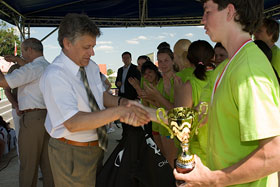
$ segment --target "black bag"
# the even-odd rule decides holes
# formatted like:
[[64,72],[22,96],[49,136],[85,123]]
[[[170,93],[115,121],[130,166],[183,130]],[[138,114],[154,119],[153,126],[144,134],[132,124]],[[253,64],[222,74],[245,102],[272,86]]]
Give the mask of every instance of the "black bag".
[[97,176],[96,187],[164,187],[171,187],[175,186],[175,180],[173,174],[173,170],[168,163],[166,159],[161,153],[152,139],[149,135],[145,133],[141,127],[136,128],[130,128],[128,133],[126,137],[124,137],[114,150],[106,162],[101,171]]

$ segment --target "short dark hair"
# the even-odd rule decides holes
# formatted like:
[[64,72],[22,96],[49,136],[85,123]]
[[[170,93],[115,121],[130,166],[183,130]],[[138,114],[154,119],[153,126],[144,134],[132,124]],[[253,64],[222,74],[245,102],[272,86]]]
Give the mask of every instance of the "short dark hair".
[[174,60],[174,55],[171,49],[169,48],[160,48],[157,53],[157,55],[160,54],[164,53],[169,55],[172,60]]
[[203,40],[198,40],[193,42],[192,42],[190,46],[189,46],[187,58],[189,59],[190,63],[194,65],[195,67],[194,73],[197,78],[201,80],[205,80],[206,76],[206,66],[207,66],[211,64],[215,53],[213,48],[207,41]]
[[138,57],[137,61],[141,59],[143,59],[147,61],[150,61],[150,58],[146,55],[142,55]]
[[[214,3],[218,4],[218,9],[219,11],[225,9],[229,4],[233,4],[236,10],[237,14],[235,17],[235,21],[240,23],[242,26],[243,31],[248,32],[251,34],[261,25],[261,21],[263,17],[264,5],[264,0],[213,0]],[[201,0],[202,4],[210,0]]]
[[161,42],[157,47],[158,50],[162,48],[170,48],[170,44],[166,42]]
[[268,35],[272,35],[272,39],[274,43],[278,41],[279,37],[279,23],[275,20],[271,18],[264,18],[263,21],[263,25],[266,29]]
[[147,62],[146,60],[145,64],[144,62],[141,68],[141,74],[144,75],[145,71],[148,69],[152,70],[156,73],[157,77],[157,80],[159,80],[162,76],[158,69],[158,67],[152,62],[148,60]]
[[77,38],[86,34],[87,34],[93,37],[98,37],[102,34],[101,33],[99,29],[95,24],[87,15],[81,14],[70,13],[65,16],[62,20],[59,27],[58,36],[58,41],[61,47],[64,48],[63,43],[63,39],[65,38],[69,39],[70,42],[74,43]]
[[122,53],[122,58],[123,56],[128,54],[130,57],[131,59],[132,56],[130,52],[126,51],[127,52]]
[[219,42],[217,42],[214,47],[214,49],[218,48],[222,48],[222,49],[226,50],[223,45]]
[[35,38],[29,38],[25,40],[24,40],[22,44],[22,47],[26,50],[28,49],[26,48],[30,48],[36,51],[43,53],[43,46],[40,40],[39,40]]

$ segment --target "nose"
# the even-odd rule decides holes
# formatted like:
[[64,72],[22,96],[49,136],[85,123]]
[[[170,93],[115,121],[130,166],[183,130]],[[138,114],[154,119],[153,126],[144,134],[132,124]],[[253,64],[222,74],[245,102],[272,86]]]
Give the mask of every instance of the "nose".
[[201,25],[202,23],[204,25],[206,22],[205,15],[204,13],[201,21]]
[[92,48],[90,52],[90,55],[93,56],[95,55],[94,49]]

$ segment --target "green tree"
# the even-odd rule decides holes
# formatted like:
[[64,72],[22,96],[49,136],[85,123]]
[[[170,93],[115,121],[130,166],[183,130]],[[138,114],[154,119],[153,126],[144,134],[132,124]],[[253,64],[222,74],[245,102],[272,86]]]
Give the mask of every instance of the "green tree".
[[111,69],[109,69],[108,68],[107,73],[108,76],[114,73],[115,72]]
[[1,21],[0,24],[0,56],[2,56],[10,54],[14,54],[15,41],[17,45],[17,54],[20,54],[20,42],[19,38],[15,33],[15,29],[13,28],[9,28],[5,22]]

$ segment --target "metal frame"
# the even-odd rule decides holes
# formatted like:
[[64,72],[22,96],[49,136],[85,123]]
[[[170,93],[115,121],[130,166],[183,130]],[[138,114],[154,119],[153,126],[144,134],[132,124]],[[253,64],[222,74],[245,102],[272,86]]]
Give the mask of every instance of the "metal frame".
[[[188,17],[166,18],[149,18],[148,13],[147,0],[139,0],[139,17],[137,18],[90,18],[95,22],[97,26],[105,28],[108,27],[154,27],[177,26],[194,26],[201,25],[201,16],[195,17]],[[13,20],[14,23],[18,28],[21,34],[21,40],[23,40],[30,37],[30,27],[58,27],[63,17],[36,16],[38,17],[30,16],[33,14],[42,12],[65,6],[83,2],[84,0],[78,0],[74,2],[68,3],[47,8],[27,13],[23,15],[7,4],[4,0],[0,0],[0,16],[2,13],[2,17],[7,17]],[[280,5],[278,5],[265,10],[264,12],[267,17],[271,17],[280,18]],[[45,37],[41,40],[44,40],[54,32],[58,29],[57,28],[51,32]]]

